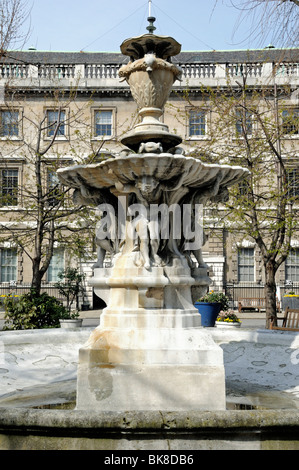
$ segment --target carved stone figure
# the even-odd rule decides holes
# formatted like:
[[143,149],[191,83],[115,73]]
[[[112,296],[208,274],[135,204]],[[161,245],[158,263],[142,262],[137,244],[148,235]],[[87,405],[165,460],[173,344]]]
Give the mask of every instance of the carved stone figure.
[[[191,233],[201,232],[201,246],[198,246],[195,240],[196,236],[191,240],[185,240],[183,244],[183,250],[187,258],[189,265],[193,266],[191,255],[192,252],[200,268],[201,267],[208,268],[203,259],[202,251],[201,247],[205,244],[208,238],[204,231],[203,227],[197,219],[198,214],[196,214],[195,207],[196,205],[200,205],[205,206],[208,200],[214,200],[218,196],[220,188],[220,184],[223,177],[220,173],[214,182],[210,185],[205,188],[199,189],[189,193],[187,197],[183,199],[183,204],[190,204],[192,213],[191,216]],[[186,245],[192,243],[197,247],[190,250],[186,250]]]
[[[93,267],[94,268],[102,268],[104,264],[104,260],[107,252],[109,252],[112,256],[119,252],[120,242],[117,231],[118,225],[117,215],[118,205],[115,196],[108,191],[88,187],[82,183],[79,188],[74,190],[73,199],[75,204],[89,206],[104,206],[111,207],[113,211],[108,210],[104,214],[104,210],[96,209],[96,215],[100,217],[100,219],[97,225],[95,238],[95,242],[97,246],[97,260]],[[107,229],[105,238],[103,235],[105,227]]]
[[[151,205],[159,205],[163,192],[157,180],[153,177],[149,176],[145,176],[136,180],[135,185],[118,183],[115,185],[117,189],[124,193],[133,193],[136,195],[137,203],[140,205],[138,218],[134,222],[134,227],[138,235],[139,241],[139,246],[141,258],[141,264],[147,269],[149,269],[151,265],[151,256],[153,260],[153,266],[158,266],[162,265],[162,261],[158,254],[160,240],[155,220],[153,220],[153,214],[151,211]],[[134,204],[128,207],[129,215],[133,216],[137,208]],[[141,209],[145,209],[146,213]]]
[[[105,256],[108,251],[112,257],[119,252],[120,242],[118,238],[117,227],[118,222],[114,212],[108,211],[105,214],[104,211],[97,210],[97,215],[101,217],[97,225],[96,230],[95,242],[97,246],[97,262],[93,266],[93,268],[103,268],[104,264]],[[103,234],[107,235],[104,238]]]
[[137,153],[159,153],[163,152],[163,148],[161,144],[161,143],[150,142],[140,143],[139,152]]

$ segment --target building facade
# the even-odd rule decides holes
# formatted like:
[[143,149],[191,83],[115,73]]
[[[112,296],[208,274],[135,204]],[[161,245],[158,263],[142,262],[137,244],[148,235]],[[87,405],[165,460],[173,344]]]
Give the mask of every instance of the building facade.
[[[110,153],[119,153],[123,148],[119,139],[137,122],[138,114],[127,83],[119,79],[118,70],[129,59],[118,53],[71,53],[30,51],[9,52],[1,59],[0,72],[0,161],[1,183],[0,218],[2,229],[0,244],[0,281],[3,286],[13,283],[30,285],[32,272],[30,242],[36,221],[29,213],[34,211],[29,203],[29,195],[37,204],[34,174],[36,170],[35,159],[38,154],[43,164],[43,184],[47,186],[47,204],[53,208],[57,197],[58,183],[55,171],[58,167],[95,161]],[[234,124],[216,132],[217,99],[241,94],[240,88],[255,101],[255,106],[260,104],[266,92],[269,102],[284,103],[277,115],[284,130],[283,137],[287,157],[291,160],[289,186],[295,197],[299,194],[299,89],[299,49],[278,50],[270,48],[265,50],[241,51],[182,52],[172,60],[182,68],[182,80],[175,83],[162,118],[172,132],[182,136],[185,152],[204,156],[208,162],[211,155],[223,152],[224,162],[230,154],[237,158],[238,140],[244,131],[254,139],[256,122],[254,116],[237,107]],[[214,288],[223,289],[226,284],[262,284],[264,280],[263,265],[259,250],[251,237],[233,236],[222,226],[211,222],[211,227],[205,227],[210,236],[203,248],[204,258],[210,269]],[[90,257],[83,260],[69,254],[68,245],[56,236],[52,259],[42,281],[50,285],[56,282],[58,273],[68,264],[77,265],[89,274],[96,259],[96,252],[93,240],[86,241],[85,247]],[[291,252],[279,270],[277,281],[282,284],[299,282],[299,235],[294,230]],[[15,227],[28,232],[28,239],[22,244],[16,242]],[[88,289],[89,304],[93,302],[92,292]],[[73,215],[70,210],[70,222],[74,223]]]

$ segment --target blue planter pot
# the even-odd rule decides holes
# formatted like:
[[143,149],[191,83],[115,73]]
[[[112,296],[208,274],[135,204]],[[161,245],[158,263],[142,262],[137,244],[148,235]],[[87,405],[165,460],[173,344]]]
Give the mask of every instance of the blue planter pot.
[[204,327],[213,327],[215,326],[215,322],[221,310],[221,304],[219,303],[197,302],[196,301],[195,306],[198,310],[201,316],[201,325]]

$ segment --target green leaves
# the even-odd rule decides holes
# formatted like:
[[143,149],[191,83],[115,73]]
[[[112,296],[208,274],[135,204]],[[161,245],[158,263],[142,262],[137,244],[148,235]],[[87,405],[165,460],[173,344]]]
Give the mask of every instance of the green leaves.
[[59,319],[63,317],[67,313],[66,309],[61,302],[45,293],[38,295],[33,291],[32,291],[17,298],[17,297],[10,295],[6,297],[4,301],[5,311],[5,321],[4,330],[19,330],[47,328],[59,327]]
[[223,294],[224,293],[211,291],[199,299],[197,300],[200,302],[216,303],[220,303],[221,305],[221,310],[225,310],[224,311],[228,309],[228,301],[229,303],[228,297]]
[[61,294],[65,297],[67,304],[67,310],[68,314],[63,318],[70,318],[70,312],[73,303],[75,300],[78,308],[78,297],[83,288],[82,284],[85,277],[85,275],[79,273],[78,269],[69,267],[64,271],[58,274],[59,280],[55,285],[58,289],[60,294]]

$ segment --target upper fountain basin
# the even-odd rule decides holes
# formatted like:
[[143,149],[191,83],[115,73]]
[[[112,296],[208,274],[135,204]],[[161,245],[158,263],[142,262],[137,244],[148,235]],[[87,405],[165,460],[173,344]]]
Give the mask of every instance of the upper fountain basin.
[[131,60],[136,60],[142,58],[145,54],[150,53],[154,53],[158,57],[162,59],[167,59],[172,56],[179,54],[181,50],[181,46],[174,38],[166,36],[161,36],[150,34],[145,34],[143,35],[127,39],[122,43],[120,47],[122,54],[126,55],[131,57]]
[[191,188],[198,188],[209,186],[220,180],[220,187],[224,188],[232,185],[243,179],[249,172],[248,170],[238,166],[234,166],[204,163],[197,159],[180,155],[174,155],[166,153],[162,153],[159,155],[152,153],[145,154],[133,154],[126,156],[118,156],[95,164],[83,165],[78,165],[59,169],[57,173],[60,180],[64,185],[74,188],[79,188],[83,185],[92,188],[102,189],[103,188],[113,188],[119,181],[123,184],[134,182],[139,178],[146,176],[151,176],[161,182],[170,182],[180,178],[180,186]]

